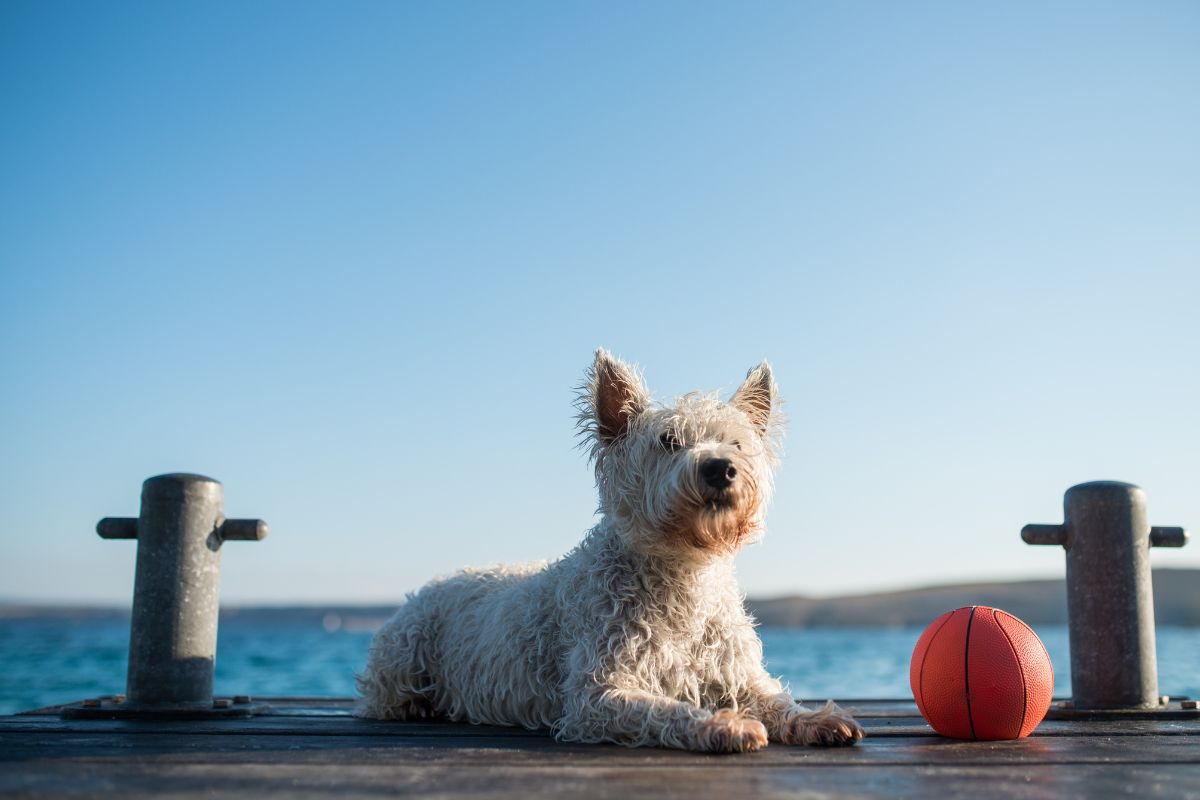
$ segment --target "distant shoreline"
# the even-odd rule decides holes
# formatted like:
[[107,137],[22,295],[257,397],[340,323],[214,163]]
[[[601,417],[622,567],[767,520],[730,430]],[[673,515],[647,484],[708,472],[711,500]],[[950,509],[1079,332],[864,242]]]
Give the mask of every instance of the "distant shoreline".
[[[893,627],[924,625],[946,610],[968,605],[987,605],[1005,609],[1033,625],[1067,623],[1065,586],[1062,579],[1036,580],[939,585],[903,590],[824,598],[801,597],[747,598],[747,607],[762,626],[790,628]],[[398,604],[317,603],[313,604],[259,604],[222,607],[221,622],[268,624],[322,625],[328,630],[373,630],[394,612]],[[1200,569],[1154,569],[1154,598],[1157,624],[1200,628]],[[81,621],[127,619],[129,607],[9,601],[0,603],[0,621],[50,619]]]

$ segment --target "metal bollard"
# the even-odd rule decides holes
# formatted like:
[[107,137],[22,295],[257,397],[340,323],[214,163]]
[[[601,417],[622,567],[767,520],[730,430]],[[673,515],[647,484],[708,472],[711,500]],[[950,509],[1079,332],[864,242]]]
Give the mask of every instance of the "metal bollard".
[[151,477],[143,483],[140,518],[103,518],[96,530],[105,539],[138,539],[138,545],[132,615],[126,697],[112,699],[111,707],[67,708],[64,716],[243,716],[260,710],[248,706],[234,709],[230,703],[213,702],[213,678],[215,666],[221,544],[227,540],[262,540],[267,534],[267,524],[261,520],[227,520],[223,514],[223,487],[218,481],[199,475],[179,473]]
[[1119,709],[1150,708],[1159,706],[1152,585],[1149,557],[1149,547],[1183,547],[1189,539],[1181,527],[1150,527],[1147,521],[1145,497],[1140,487],[1116,481],[1097,481],[1073,486],[1064,495],[1064,522],[1060,525],[1027,524],[1022,530],[1022,539],[1029,544],[1062,544],[1066,552],[1070,652],[1074,707],[1078,709]]

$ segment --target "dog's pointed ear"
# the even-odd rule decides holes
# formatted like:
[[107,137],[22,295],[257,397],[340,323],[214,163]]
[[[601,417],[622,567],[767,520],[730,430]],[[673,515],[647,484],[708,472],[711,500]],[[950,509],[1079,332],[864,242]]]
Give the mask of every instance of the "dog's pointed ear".
[[771,366],[764,361],[749,371],[744,381],[731,397],[730,404],[745,413],[761,435],[765,435],[771,423],[772,415],[778,405],[777,389],[773,379]]
[[593,435],[599,444],[606,445],[617,439],[627,431],[632,420],[650,406],[650,395],[639,372],[634,368],[600,348],[596,351],[594,363],[588,373],[580,401],[581,427],[584,431]]

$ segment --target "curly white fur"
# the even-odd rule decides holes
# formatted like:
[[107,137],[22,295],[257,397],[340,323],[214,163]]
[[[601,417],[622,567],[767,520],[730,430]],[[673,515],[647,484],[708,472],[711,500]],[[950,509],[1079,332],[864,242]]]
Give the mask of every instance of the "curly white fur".
[[661,746],[715,752],[755,750],[774,740],[790,744],[853,744],[863,736],[859,725],[830,703],[817,712],[801,707],[763,667],[762,649],[733,576],[733,554],[761,535],[783,421],[771,370],[765,362],[752,370],[727,404],[712,395],[690,394],[665,407],[654,406],[638,371],[599,349],[579,398],[579,423],[595,462],[602,520],[575,549],[557,562],[469,569],[426,585],[409,599],[375,636],[365,670],[358,677],[361,716],[409,720],[434,715],[473,722],[552,729],[560,740]]

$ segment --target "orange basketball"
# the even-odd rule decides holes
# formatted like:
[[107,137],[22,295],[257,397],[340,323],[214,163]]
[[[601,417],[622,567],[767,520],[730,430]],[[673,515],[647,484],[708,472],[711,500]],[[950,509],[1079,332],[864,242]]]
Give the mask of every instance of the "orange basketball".
[[946,737],[986,740],[1014,739],[1027,736],[1043,720],[1051,701],[1054,681],[1051,661],[1039,637],[1021,620],[1001,610],[981,605],[946,612],[925,629],[915,646],[910,667],[910,684],[920,712],[934,730]]

